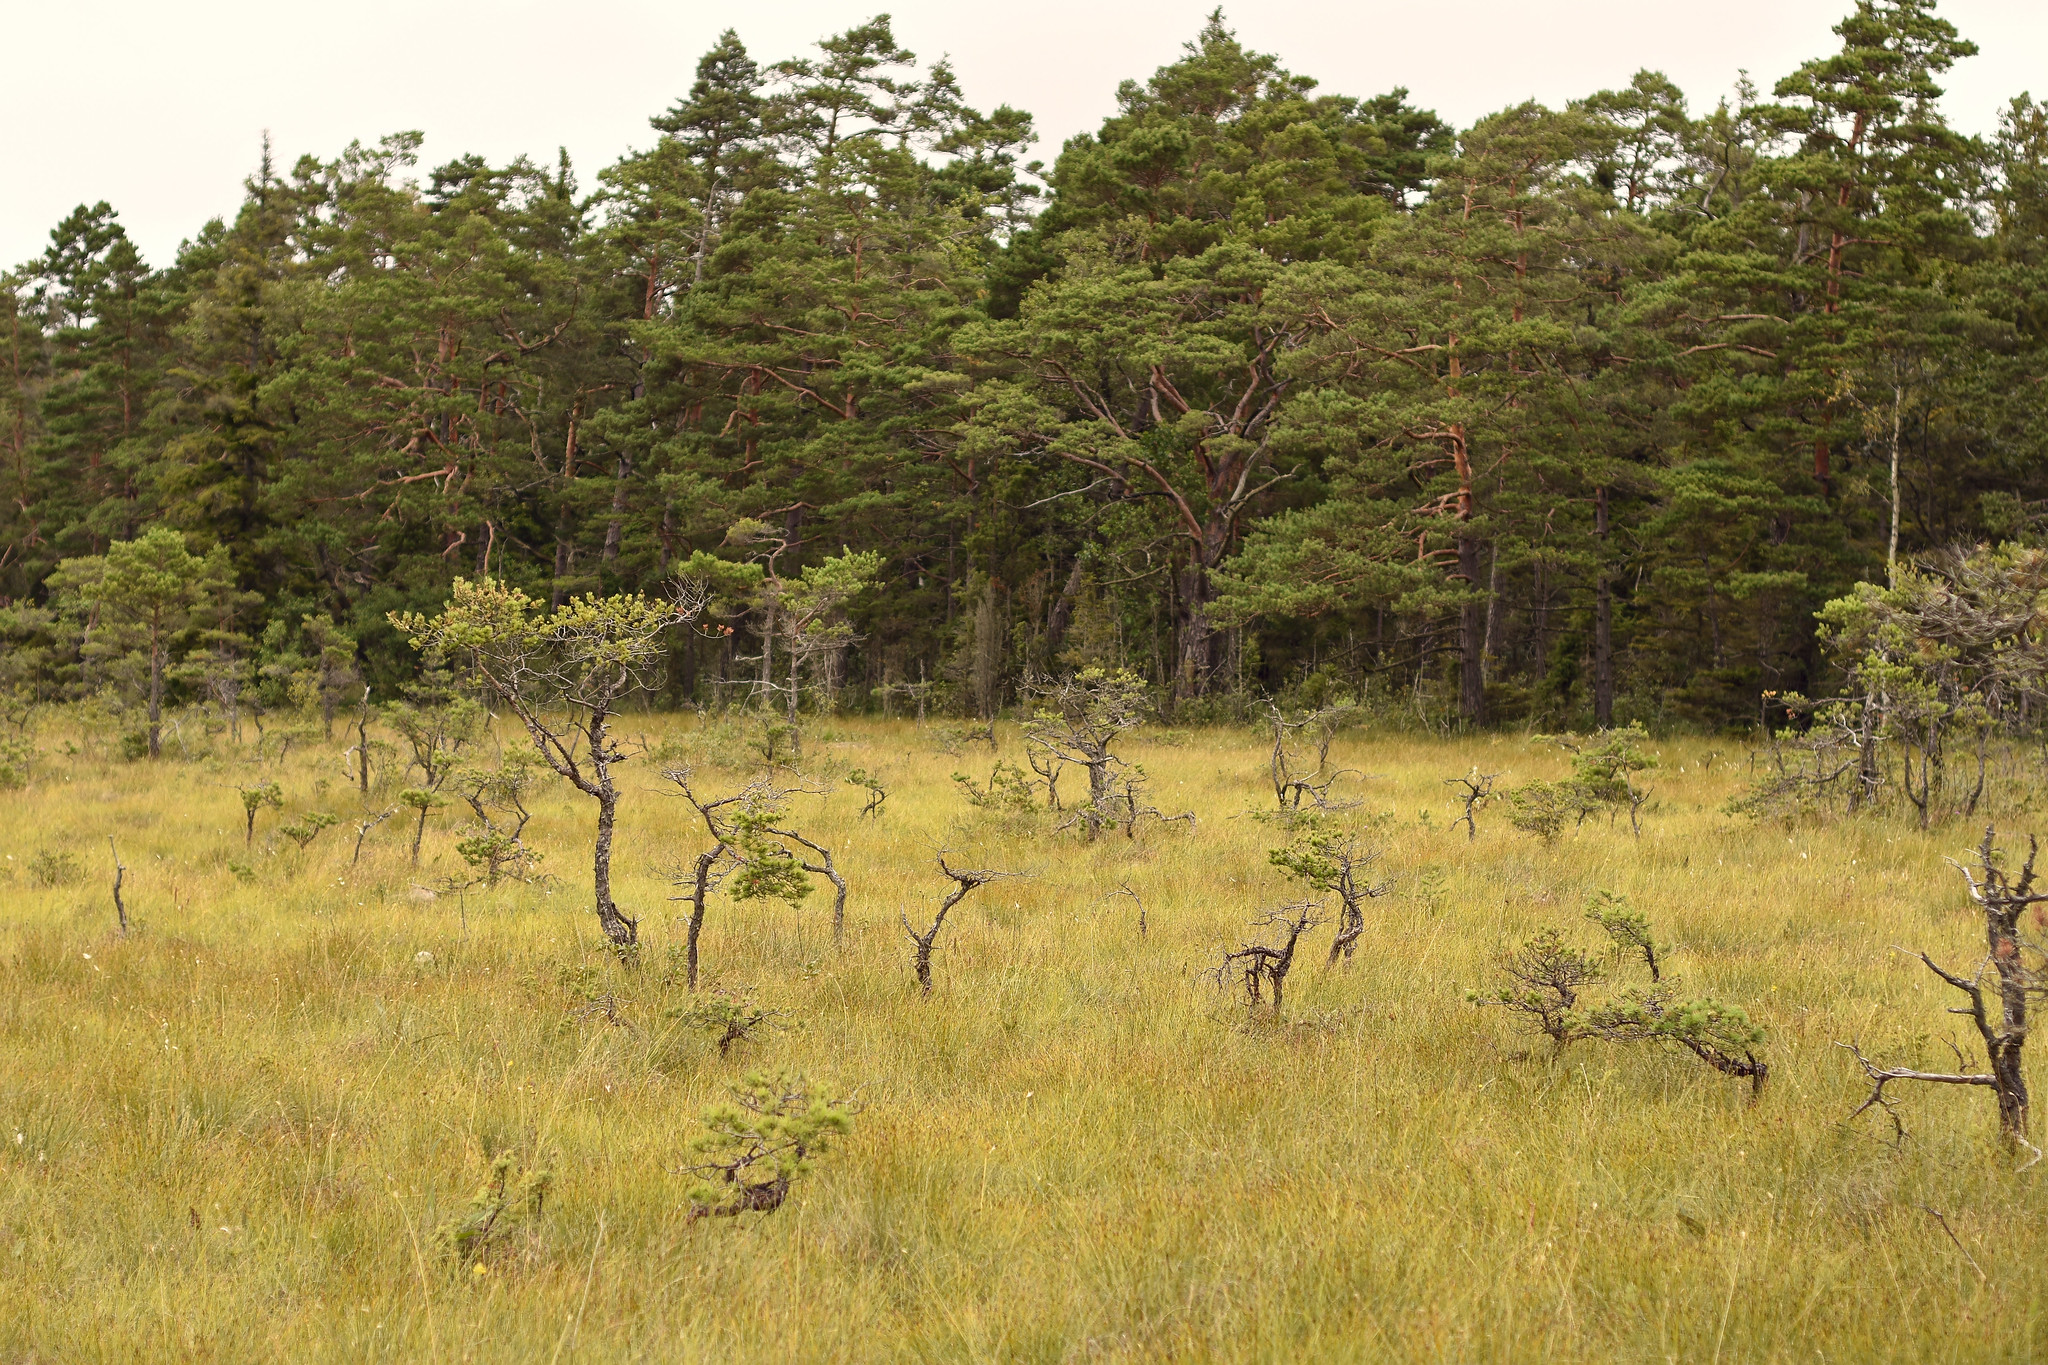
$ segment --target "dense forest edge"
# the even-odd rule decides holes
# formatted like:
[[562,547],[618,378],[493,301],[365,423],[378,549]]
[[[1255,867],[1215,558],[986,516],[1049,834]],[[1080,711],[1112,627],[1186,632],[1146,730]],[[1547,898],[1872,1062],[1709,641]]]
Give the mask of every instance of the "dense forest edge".
[[423,685],[403,623],[488,579],[551,609],[588,597],[683,595],[643,702],[994,718],[1072,672],[1138,677],[1177,723],[1244,718],[1274,694],[1312,710],[1337,701],[1430,727],[1789,729],[1803,738],[1759,801],[1871,800],[1883,764],[1922,813],[1999,761],[1983,737],[2034,721],[2048,456],[2048,108],[2018,94],[1988,138],[1948,126],[1939,79],[1976,49],[1925,0],[1859,0],[1833,52],[1699,112],[1658,72],[1555,109],[1525,102],[1456,130],[1397,90],[1369,98],[1330,94],[1237,42],[1219,11],[1172,64],[1119,88],[1115,115],[1038,163],[1028,113],[970,108],[949,66],[902,50],[885,15],[768,64],[726,32],[640,150],[580,182],[568,162],[455,160],[413,178],[417,132],[278,167],[267,146],[236,214],[204,224],[165,267],[146,264],[107,203],[78,207],[0,288],[0,686],[12,711],[90,697],[114,710],[135,754],[159,752],[164,709],[194,707],[224,726],[287,704],[335,711]]

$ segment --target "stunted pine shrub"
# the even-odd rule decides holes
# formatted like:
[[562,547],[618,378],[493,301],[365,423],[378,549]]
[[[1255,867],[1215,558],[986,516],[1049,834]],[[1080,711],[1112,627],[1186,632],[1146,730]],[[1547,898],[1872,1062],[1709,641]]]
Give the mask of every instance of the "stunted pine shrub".
[[1143,680],[1129,670],[1106,671],[1092,666],[1062,680],[1034,679],[1025,686],[1034,708],[1025,728],[1025,744],[1035,763],[1056,761],[1085,769],[1088,776],[1088,802],[1077,809],[1075,822],[1092,841],[1106,824],[1117,822],[1118,778],[1126,764],[1112,749],[1119,738],[1142,723],[1152,708]]
[[1581,991],[1604,978],[1603,968],[1582,949],[1568,943],[1558,929],[1549,926],[1518,947],[1502,953],[1498,970],[1507,980],[1486,1003],[1493,1003],[1523,1018],[1529,1026],[1548,1037],[1558,1052],[1583,1033],[1578,1007]]
[[1270,777],[1278,807],[1299,809],[1305,804],[1316,809],[1328,809],[1331,804],[1330,792],[1336,781],[1353,770],[1329,770],[1328,753],[1337,732],[1359,711],[1356,703],[1346,697],[1326,704],[1289,712],[1273,701],[1267,703],[1273,742],[1269,763]]
[[922,931],[916,930],[904,912],[899,915],[905,932],[914,945],[913,967],[922,994],[930,995],[932,987],[932,959],[936,943],[948,915],[968,894],[987,883],[1020,874],[986,869],[955,868],[948,863],[945,851],[935,854],[938,868],[953,884],[953,889],[945,894],[930,924]]
[[359,863],[362,849],[369,833],[397,813],[397,806],[388,806],[381,811],[373,813],[366,810],[359,817],[352,821],[356,832],[356,837],[351,862],[351,868]]
[[488,578],[473,583],[458,577],[443,612],[430,619],[416,613],[392,613],[389,619],[417,650],[440,650],[468,665],[524,726],[542,762],[596,804],[596,827],[592,845],[594,906],[601,930],[623,959],[636,956],[639,924],[616,905],[611,886],[611,857],[620,791],[615,769],[630,757],[611,730],[618,708],[628,695],[653,691],[666,656],[665,631],[696,616],[700,603],[690,599],[665,604],[634,594],[572,599],[544,615],[524,592]]
[[404,741],[409,755],[406,771],[418,768],[423,789],[438,790],[482,733],[488,716],[480,703],[462,692],[440,648],[425,649],[416,677],[400,687],[401,699],[382,706],[384,720]]
[[[1111,800],[1105,810],[1091,805],[1090,809],[1106,816],[1108,821],[1119,826],[1128,838],[1134,838],[1136,829],[1143,820],[1152,819],[1162,824],[1185,822],[1190,831],[1196,826],[1196,817],[1191,811],[1169,816],[1147,800],[1148,777],[1142,765],[1132,764],[1119,773],[1113,783]],[[1072,827],[1082,816],[1078,813],[1057,827],[1062,830]]]
[[1445,784],[1458,789],[1457,794],[1463,805],[1463,814],[1451,823],[1454,830],[1458,823],[1466,823],[1468,830],[1468,842],[1476,841],[1476,814],[1485,808],[1494,797],[1494,785],[1500,773],[1481,773],[1475,765],[1464,777],[1446,779]]
[[[1537,737],[1538,742],[1554,744],[1573,756],[1573,775],[1559,782],[1532,780],[1506,792],[1510,825],[1550,843],[1569,825],[1577,826],[1589,815],[1606,808],[1611,820],[1625,808],[1631,821],[1631,832],[1640,837],[1640,813],[1652,793],[1635,779],[1637,774],[1657,766],[1657,759],[1642,749],[1649,736],[1638,722],[1627,727],[1600,731],[1590,737],[1567,734]],[[1489,779],[1485,794],[1492,793]]]
[[428,788],[407,788],[398,793],[398,803],[416,813],[415,834],[411,849],[411,863],[417,867],[426,822],[433,811],[446,807],[449,803],[447,798]]
[[1588,809],[1582,793],[1573,783],[1532,780],[1509,790],[1506,794],[1509,824],[1515,829],[1537,837],[1547,844],[1555,841],[1567,826],[1581,821]]
[[[2048,549],[2008,542],[1999,546],[1941,551],[1897,565],[1889,586],[1861,583],[1820,610],[1817,640],[1846,684],[1840,696],[1812,700],[1794,693],[1764,693],[1773,721],[1800,723],[1772,734],[1752,762],[1755,779],[1727,808],[1752,817],[1858,812],[1903,796],[1923,829],[1950,813],[1973,817],[1988,791],[1995,755],[2024,748],[2048,693],[2048,636],[2042,630],[2042,605],[2048,586]],[[2028,790],[2039,782],[2030,762],[2015,773]]]
[[338,817],[325,812],[309,811],[293,822],[280,826],[279,832],[289,838],[303,851],[326,829],[339,823]]
[[1638,813],[1651,792],[1637,784],[1636,775],[1659,766],[1655,757],[1644,751],[1649,735],[1638,721],[1626,727],[1599,731],[1589,738],[1567,733],[1546,738],[1573,756],[1573,784],[1581,791],[1589,811],[1605,808],[1613,815],[1625,807],[1629,812],[1633,831],[1640,834]]
[[993,765],[990,776],[985,784],[978,784],[966,774],[955,772],[951,780],[960,788],[967,803],[973,808],[994,814],[1019,814],[1031,811],[1035,805],[1032,779],[1026,776],[1024,768],[999,759]]
[[957,756],[970,744],[986,744],[992,756],[998,749],[998,738],[992,721],[960,723],[942,723],[931,728],[928,738],[933,747],[949,756]]
[[806,1078],[788,1073],[750,1073],[727,1101],[708,1107],[699,1118],[706,1131],[692,1141],[690,1173],[699,1177],[687,1194],[690,1219],[773,1211],[784,1203],[793,1182],[805,1174],[833,1140],[849,1133],[857,1106],[849,1099],[827,1098]]
[[1674,1000],[1665,989],[1653,987],[1647,990],[1633,990],[1587,1014],[1586,1036],[1621,1042],[1646,1041],[1678,1045],[1723,1075],[1750,1080],[1753,1094],[1760,1091],[1770,1068],[1755,1053],[1766,1036],[1741,1007],[1710,999]]
[[1815,707],[1796,694],[1765,694],[1768,703],[1810,713],[1810,723],[1801,731],[1770,730],[1764,746],[1752,755],[1750,783],[1722,806],[1726,813],[1753,819],[1823,816],[1861,809],[1870,798],[1862,774],[1866,751],[1860,707],[1837,702]]
[[871,774],[863,768],[854,768],[845,775],[845,782],[865,792],[865,802],[859,814],[859,818],[873,818],[878,820],[883,805],[889,794],[878,774]]
[[749,754],[762,766],[770,768],[785,765],[801,757],[801,729],[794,721],[764,712],[754,717],[745,731],[745,746]]
[[0,736],[0,790],[16,790],[27,786],[38,750],[27,738],[15,736]]
[[754,1041],[759,1034],[789,1027],[784,1011],[761,1006],[754,1000],[751,988],[745,987],[730,989],[714,987],[701,999],[689,1006],[671,1011],[669,1017],[680,1027],[709,1034],[722,1059],[734,1045]]
[[1272,943],[1242,943],[1234,950],[1226,950],[1220,963],[1210,974],[1220,988],[1234,975],[1241,981],[1248,1007],[1255,1012],[1270,998],[1271,1015],[1278,1017],[1283,1010],[1285,984],[1303,936],[1328,921],[1321,900],[1310,900],[1276,908],[1253,920],[1254,927],[1271,930]]
[[795,907],[807,898],[812,888],[806,876],[822,875],[834,886],[833,931],[836,943],[843,934],[847,885],[827,847],[805,835],[790,822],[786,804],[791,795],[820,793],[802,785],[779,787],[765,775],[723,795],[705,792],[690,768],[676,768],[663,773],[696,812],[711,842],[688,863],[674,862],[667,869],[670,882],[683,893],[670,898],[691,903],[685,946],[686,976],[690,990],[697,986],[701,935],[709,894],[724,883],[734,901],[781,899]]
[[494,1160],[489,1178],[470,1200],[464,1212],[438,1225],[433,1235],[434,1244],[459,1265],[469,1265],[482,1261],[495,1238],[522,1224],[530,1225],[540,1217],[553,1175],[548,1169],[524,1167],[512,1153],[500,1153]]
[[1365,925],[1364,904],[1385,894],[1390,883],[1373,881],[1370,874],[1385,850],[1362,842],[1359,834],[1326,828],[1319,812],[1303,812],[1301,826],[1287,845],[1269,850],[1268,861],[1322,896],[1336,895],[1339,905],[1337,930],[1332,940],[1327,961],[1330,966],[1353,955]]
[[490,887],[504,878],[525,882],[545,855],[524,845],[523,832],[533,816],[524,802],[539,778],[536,761],[524,754],[513,754],[496,766],[466,765],[455,772],[450,786],[472,811],[473,821],[457,844],[457,852]]
[[41,888],[52,888],[74,884],[83,879],[83,869],[77,855],[67,850],[45,849],[40,850],[27,861],[26,870],[31,884]]
[[[884,562],[880,552],[844,550],[805,567],[795,579],[781,580],[774,575],[772,558],[768,560],[768,588],[780,595],[774,613],[788,663],[788,683],[784,697],[793,755],[800,756],[801,737],[796,728],[800,691],[807,683],[816,711],[830,715],[837,707],[846,650],[860,639],[846,610],[854,598],[871,587]],[[733,533],[741,529],[736,525],[728,534],[733,543],[743,543]]]
[[638,1002],[621,992],[618,970],[624,965],[615,961],[608,967],[589,962],[559,965],[556,972],[556,986],[567,998],[564,1026],[567,1031],[575,1025],[594,1020],[632,1032],[638,1032],[628,1013]]
[[80,650],[83,657],[109,677],[135,677],[146,714],[146,726],[135,737],[138,754],[160,758],[166,683],[172,680],[172,652],[194,633],[193,628],[214,623],[223,605],[234,600],[234,575],[227,546],[217,544],[200,557],[190,554],[183,533],[157,525],[131,541],[110,543],[105,554],[62,560],[46,581],[52,600],[67,615],[91,623]]
[[1653,984],[1661,980],[1659,945],[1655,942],[1646,916],[1633,909],[1624,896],[1602,889],[1594,892],[1587,903],[1586,916],[1602,928],[1621,954],[1640,956]]
[[1587,993],[1610,982],[1609,972],[1588,952],[1567,940],[1559,930],[1550,927],[1500,957],[1499,970],[1506,981],[1488,997],[1473,996],[1475,1002],[1504,1008],[1550,1039],[1556,1052],[1580,1040],[1656,1043],[1681,1048],[1721,1074],[1750,1080],[1754,1095],[1768,1077],[1768,1064],[1757,1055],[1765,1035],[1741,1007],[1708,998],[1686,999],[1679,994],[1679,983],[1664,973],[1662,957],[1646,917],[1632,910],[1623,898],[1601,891],[1590,902],[1586,915],[1606,932],[1623,964],[1639,961],[1650,978],[1649,985],[1619,988],[1593,1001]]
[[813,888],[797,857],[777,837],[777,826],[787,821],[786,794],[778,793],[773,797],[762,795],[739,805],[731,817],[731,851],[739,864],[725,887],[728,895],[735,902],[779,900],[794,908],[807,899]]
[[264,808],[281,809],[284,803],[283,793],[279,784],[274,782],[236,788],[245,814],[245,847],[253,844],[253,830],[258,812]]

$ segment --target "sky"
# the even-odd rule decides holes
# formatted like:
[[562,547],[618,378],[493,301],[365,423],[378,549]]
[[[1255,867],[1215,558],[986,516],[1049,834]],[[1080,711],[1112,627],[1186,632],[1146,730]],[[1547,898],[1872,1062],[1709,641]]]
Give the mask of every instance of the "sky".
[[[566,145],[587,189],[599,168],[654,137],[646,121],[689,89],[697,59],[725,27],[735,28],[758,61],[777,60],[887,8],[900,41],[926,61],[950,53],[969,101],[983,109],[1005,102],[1034,113],[1042,139],[1031,154],[1051,160],[1065,137],[1094,128],[1113,109],[1116,84],[1174,60],[1216,0],[1037,0],[1027,5],[928,0],[775,0],[744,7],[690,1],[358,0],[344,7],[249,0],[5,0],[13,61],[0,85],[0,266],[40,254],[53,224],[78,203],[110,201],[151,264],[164,264],[209,217],[233,215],[267,129],[281,164],[409,128],[424,131],[423,167],[475,151],[497,162],[524,153],[549,161]],[[1224,7],[1241,40],[1336,93],[1367,96],[1398,86],[1457,125],[1527,97],[1553,104],[1626,82],[1638,68],[1661,69],[1707,109],[1747,70],[1762,88],[1837,44],[1830,30],[1853,0],[1267,0]],[[1988,133],[2007,99],[2025,89],[2048,99],[2048,0],[1946,0],[1940,11],[1983,51],[1949,73],[1947,110],[1959,129]]]

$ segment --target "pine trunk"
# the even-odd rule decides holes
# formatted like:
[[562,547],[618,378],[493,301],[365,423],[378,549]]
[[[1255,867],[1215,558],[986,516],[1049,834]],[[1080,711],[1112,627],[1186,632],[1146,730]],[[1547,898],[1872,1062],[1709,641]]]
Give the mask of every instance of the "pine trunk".
[[1611,589],[1605,555],[1609,529],[1608,489],[1602,487],[1596,490],[1596,536],[1598,540],[1594,618],[1594,707],[1596,724],[1603,728],[1611,727],[1613,718],[1614,675],[1611,630]]
[[160,742],[164,654],[160,631],[153,630],[151,639],[149,696],[148,701],[148,755],[153,760],[160,757],[161,749]]
[[628,955],[637,947],[637,922],[625,916],[616,905],[611,892],[610,867],[618,794],[610,774],[607,754],[606,717],[601,711],[591,716],[589,732],[592,773],[599,808],[597,829],[593,850],[594,896],[600,925],[609,940],[622,955]]
[[[1460,617],[1461,681],[1461,710],[1466,720],[1473,725],[1483,724],[1485,719],[1484,662],[1486,604],[1481,593],[1472,590],[1461,608]],[[1480,579],[1480,544],[1477,539],[1462,535],[1457,542],[1459,571],[1469,589],[1476,589]]]

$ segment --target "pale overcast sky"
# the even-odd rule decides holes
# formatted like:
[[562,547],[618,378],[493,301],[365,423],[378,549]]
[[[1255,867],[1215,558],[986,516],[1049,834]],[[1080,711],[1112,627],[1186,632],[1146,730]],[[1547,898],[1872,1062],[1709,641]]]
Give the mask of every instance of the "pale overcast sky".
[[[652,137],[646,121],[689,87],[698,55],[729,25],[763,62],[799,53],[817,38],[890,10],[899,39],[926,60],[951,53],[970,102],[985,108],[1007,101],[1037,116],[1042,158],[1111,111],[1116,84],[1174,59],[1215,0],[1049,0],[1001,6],[918,0],[793,0],[742,7],[695,0],[465,3],[461,0],[361,0],[345,6],[247,0],[7,0],[0,8],[14,58],[1,85],[0,264],[39,254],[55,221],[79,202],[110,200],[151,262],[161,264],[210,216],[232,214],[267,128],[282,163],[407,128],[425,131],[424,166],[473,150],[495,160],[569,147],[586,189],[598,168]],[[1554,103],[1625,82],[1641,66],[1666,71],[1700,107],[1710,107],[1745,67],[1764,89],[1803,60],[1832,50],[1831,29],[1851,0],[1270,0],[1225,6],[1239,37],[1337,93],[1366,96],[1405,84],[1416,102],[1459,124],[1527,96]],[[2005,100],[2024,89],[2048,99],[2048,0],[1947,0],[1941,11],[1984,51],[1950,73],[1948,110],[1959,128],[1988,132]]]

